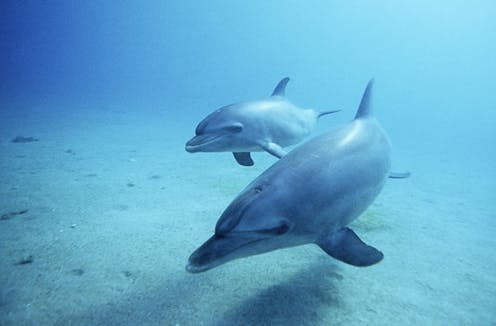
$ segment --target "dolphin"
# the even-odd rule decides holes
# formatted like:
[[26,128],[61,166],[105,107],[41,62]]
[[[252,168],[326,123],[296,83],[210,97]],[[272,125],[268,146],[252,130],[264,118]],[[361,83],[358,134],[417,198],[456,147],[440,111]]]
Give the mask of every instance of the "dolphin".
[[202,272],[232,260],[284,248],[313,243],[317,244],[330,256],[345,263],[357,266],[370,266],[382,260],[383,256],[381,251],[364,243],[347,225],[363,213],[381,191],[390,171],[390,140],[372,113],[371,102],[373,79],[366,88],[354,120],[339,128],[312,139],[296,148],[279,160],[248,185],[231,203],[222,214],[216,225],[214,234],[190,256],[186,270],[192,273]]
[[327,114],[338,112],[339,110],[320,112],[310,109],[301,109],[290,102],[285,96],[285,90],[290,78],[286,77],[279,82],[270,97],[266,99],[235,103],[222,107],[209,115],[198,124],[195,131],[195,136],[186,143],[185,150],[191,153],[200,152],[233,152],[234,157],[239,164],[245,166],[252,166],[254,163],[249,152],[260,151],[266,151],[278,158],[283,157],[286,153],[283,148],[297,143],[310,133],[315,127],[318,118]]

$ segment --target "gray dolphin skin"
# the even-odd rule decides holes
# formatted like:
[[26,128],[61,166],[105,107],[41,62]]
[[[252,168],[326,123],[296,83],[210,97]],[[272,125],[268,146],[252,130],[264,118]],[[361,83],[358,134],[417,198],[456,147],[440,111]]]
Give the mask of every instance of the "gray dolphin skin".
[[185,150],[191,153],[200,152],[232,152],[237,162],[244,166],[253,166],[253,161],[249,152],[260,151],[266,151],[279,158],[285,155],[284,147],[298,143],[314,129],[318,118],[324,115],[340,111],[339,110],[320,112],[310,109],[301,109],[290,102],[285,96],[285,88],[290,79],[286,77],[279,82],[270,97],[266,99],[236,103],[222,107],[209,115],[198,124],[195,131],[195,136],[186,143]]
[[379,262],[384,257],[380,251],[364,243],[347,225],[359,216],[371,204],[382,189],[390,169],[390,143],[386,134],[372,114],[370,107],[373,79],[368,84],[355,117],[353,121],[339,128],[312,139],[296,148],[279,160],[248,185],[234,200],[222,214],[215,227],[215,234],[191,255],[186,270],[192,273],[202,272],[232,260],[284,248],[312,243],[319,245],[327,254],[343,262],[356,266],[368,266]]

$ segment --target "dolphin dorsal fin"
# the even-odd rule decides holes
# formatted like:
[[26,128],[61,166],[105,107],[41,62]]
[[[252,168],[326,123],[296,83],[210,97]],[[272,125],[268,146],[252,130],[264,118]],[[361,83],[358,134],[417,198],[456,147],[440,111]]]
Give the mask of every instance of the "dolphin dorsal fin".
[[273,92],[271,96],[285,96],[285,90],[286,86],[290,79],[289,77],[285,77],[278,83]]
[[372,114],[371,102],[373,83],[374,85],[374,79],[371,79],[368,83],[366,88],[363,94],[359,107],[355,116],[355,120],[356,119],[368,116]]

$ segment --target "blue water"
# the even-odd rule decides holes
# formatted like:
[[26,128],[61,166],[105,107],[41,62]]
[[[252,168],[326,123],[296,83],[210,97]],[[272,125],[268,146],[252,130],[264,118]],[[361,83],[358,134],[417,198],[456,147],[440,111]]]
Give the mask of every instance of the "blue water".
[[[377,81],[377,106],[389,109],[384,118],[394,136],[406,142],[413,137],[405,132],[405,123],[417,130],[422,126],[427,137],[432,135],[445,144],[459,135],[458,129],[462,123],[484,138],[490,137],[490,123],[495,102],[492,96],[495,65],[494,24],[492,17],[496,6],[490,1],[481,1],[473,4],[462,1],[401,3],[385,1],[376,4],[315,2],[309,6],[293,2],[273,1],[246,5],[222,1],[185,4],[179,1],[155,2],[115,5],[104,3],[67,2],[2,2],[1,39],[1,102],[41,103],[137,104],[144,110],[148,107],[160,107],[175,115],[187,113],[188,101],[200,100],[206,112],[230,101],[260,97],[265,89],[286,75],[293,79],[290,94],[292,101],[310,106],[339,106],[353,110],[357,101],[357,95],[367,80],[374,75]],[[437,130],[443,123],[443,133]],[[184,104],[180,111],[175,105]]]
[[[490,325],[496,323],[496,287],[494,251],[496,170],[496,82],[496,3],[492,1],[212,1],[149,1],[145,2],[75,1],[1,1],[0,6],[0,138],[1,184],[0,215],[10,217],[0,221],[1,258],[0,324],[52,324],[125,323],[122,312],[131,311],[130,324],[309,324],[394,324],[401,323]],[[395,239],[393,230],[383,229],[383,238],[393,249],[397,238],[406,252],[390,255],[388,268],[370,276],[347,269],[336,272],[326,260],[327,278],[313,275],[317,262],[284,265],[296,274],[276,270],[270,279],[264,278],[266,267],[230,269],[205,276],[187,275],[183,268],[189,253],[206,239],[221,211],[247,183],[275,161],[262,153],[252,171],[236,166],[228,154],[185,154],[184,142],[193,135],[196,124],[209,112],[229,103],[268,96],[277,82],[286,75],[291,78],[286,94],[296,105],[323,110],[342,108],[341,114],[320,120],[317,133],[351,120],[368,79],[375,77],[374,109],[394,144],[393,166],[412,171],[411,179],[388,186],[376,212],[389,206],[389,221],[405,233]],[[121,213],[127,217],[126,230],[133,230],[134,216],[157,215],[137,237],[136,261],[163,251],[168,267],[142,264],[136,281],[124,290],[108,291],[94,297],[76,298],[68,280],[57,284],[57,270],[75,270],[78,266],[54,268],[71,254],[51,259],[48,253],[42,265],[15,263],[30,253],[38,241],[41,252],[59,252],[70,239],[53,238],[52,229],[73,224],[66,215],[77,216],[77,223],[92,225],[80,241],[99,242],[113,229],[97,217],[102,206],[117,220]],[[356,312],[367,300],[344,299],[344,293],[361,293],[364,283],[343,285],[340,278],[374,278],[373,300],[365,310]],[[404,265],[422,266],[410,273],[428,283],[433,292],[412,292],[406,279],[394,286],[394,275],[402,274]],[[116,280],[112,273],[93,275],[89,272],[81,276],[93,277],[80,284],[93,284],[96,293]],[[298,297],[300,290],[314,292],[303,302],[295,298],[285,303],[293,313],[280,313],[278,304],[288,296]],[[96,245],[85,251],[85,262],[104,264]],[[125,236],[113,245],[119,261],[125,260]],[[17,145],[10,141],[18,135],[40,138],[38,142]],[[33,226],[14,213],[29,209]],[[390,294],[403,289],[401,306],[393,309],[397,297]],[[174,251],[158,239],[173,239]],[[149,231],[157,246],[145,244]],[[33,282],[37,274],[53,281]],[[472,296],[481,297],[477,303],[467,303]],[[192,223],[186,228],[175,216]],[[115,306],[107,311],[102,307],[110,301]],[[128,193],[136,182],[139,193]],[[458,259],[452,266],[446,260],[452,256]],[[56,209],[50,202],[67,203]],[[102,234],[92,241],[95,229]],[[434,249],[445,238],[443,249]],[[154,300],[145,299],[149,289]],[[147,311],[153,301],[161,303]],[[236,286],[241,281],[245,293]],[[152,260],[159,265],[160,255]],[[140,180],[149,186],[139,187]]]

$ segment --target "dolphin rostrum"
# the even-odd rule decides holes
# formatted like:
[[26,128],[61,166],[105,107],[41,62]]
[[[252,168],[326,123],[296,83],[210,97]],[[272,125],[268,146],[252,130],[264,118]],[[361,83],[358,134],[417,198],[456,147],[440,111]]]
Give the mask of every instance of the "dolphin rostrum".
[[266,99],[236,103],[222,107],[209,115],[198,124],[195,131],[195,136],[186,143],[185,149],[189,152],[232,152],[237,162],[242,165],[249,166],[254,164],[249,152],[258,151],[266,151],[279,158],[285,155],[284,147],[297,143],[310,133],[315,127],[317,119],[321,116],[339,111],[339,110],[320,112],[310,109],[301,109],[290,102],[285,96],[285,88],[290,79],[286,77],[279,82],[273,91],[272,96]]
[[386,134],[376,119],[372,116],[371,101],[373,79],[368,83],[354,120],[339,128],[312,139],[293,150],[275,163],[246,187],[223,212],[215,228],[215,234],[191,255],[186,270],[193,273],[202,272],[234,259],[245,257],[278,249],[312,243],[319,245],[327,254],[343,262],[356,266],[368,266],[379,262],[384,257],[380,251],[364,243],[347,225],[359,216],[372,203],[383,187],[390,170],[390,143]]

